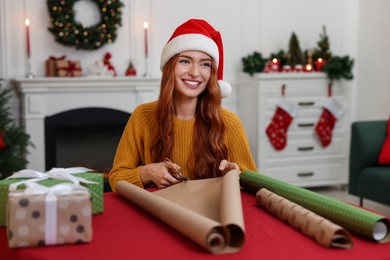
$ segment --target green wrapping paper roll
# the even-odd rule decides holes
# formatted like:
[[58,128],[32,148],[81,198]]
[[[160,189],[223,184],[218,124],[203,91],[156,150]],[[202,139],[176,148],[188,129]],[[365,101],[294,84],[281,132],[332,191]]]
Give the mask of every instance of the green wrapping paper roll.
[[327,219],[357,234],[379,242],[386,242],[390,241],[390,236],[389,232],[390,226],[389,219],[385,217],[339,201],[294,185],[278,180],[268,176],[247,170],[240,174],[240,185],[247,190],[255,193],[263,187],[305,208],[310,210]]

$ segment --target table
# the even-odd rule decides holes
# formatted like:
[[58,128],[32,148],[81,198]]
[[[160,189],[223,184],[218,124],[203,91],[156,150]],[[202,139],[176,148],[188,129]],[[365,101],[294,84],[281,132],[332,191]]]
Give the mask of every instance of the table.
[[360,237],[354,236],[354,247],[350,249],[331,249],[323,247],[279,220],[256,205],[254,194],[250,194],[242,191],[241,194],[246,233],[246,241],[241,251],[235,254],[213,255],[189,239],[160,221],[142,209],[136,206],[115,192],[104,192],[104,199],[105,209],[104,213],[93,217],[93,241],[88,244],[53,246],[31,248],[11,249],[7,247],[6,232],[4,227],[0,227],[0,260],[7,259],[17,260],[22,259],[35,260],[54,259],[58,260],[65,259],[150,259],[154,258],[163,259],[176,259],[183,258],[187,260],[194,259],[265,259],[269,260],[276,259],[297,259],[314,259],[318,260],[343,259],[365,260],[390,259],[390,243],[380,244],[366,240]]

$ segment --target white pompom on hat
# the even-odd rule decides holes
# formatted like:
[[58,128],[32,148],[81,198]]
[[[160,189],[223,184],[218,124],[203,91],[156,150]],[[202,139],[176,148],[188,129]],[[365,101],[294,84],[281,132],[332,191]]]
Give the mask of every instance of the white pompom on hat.
[[163,49],[161,56],[160,68],[162,72],[164,66],[169,60],[171,58],[177,54],[187,51],[201,51],[211,56],[214,60],[216,64],[218,73],[217,77],[221,92],[223,98],[227,97],[232,93],[232,88],[229,82],[223,80],[223,70],[224,60],[222,39],[220,33],[204,20],[196,19],[190,19],[177,28]]

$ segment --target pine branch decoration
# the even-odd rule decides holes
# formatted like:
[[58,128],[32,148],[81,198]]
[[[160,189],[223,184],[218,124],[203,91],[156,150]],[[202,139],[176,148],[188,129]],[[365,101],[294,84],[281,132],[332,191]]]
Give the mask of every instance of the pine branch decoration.
[[27,153],[27,149],[29,145],[33,146],[32,145],[29,140],[30,140],[30,135],[26,134],[23,128],[16,125],[14,121],[12,120],[10,110],[9,112],[8,102],[11,97],[11,93],[12,89],[9,88],[5,89],[2,88],[1,81],[0,84],[0,179],[10,176],[14,172],[25,168],[27,164],[27,160],[24,158]]
[[253,55],[248,55],[247,57],[243,57],[242,59],[243,67],[243,71],[250,74],[251,76],[255,73],[260,72],[262,72],[265,66],[265,64],[267,61],[267,59],[263,58],[261,54],[258,52],[254,52]]
[[352,80],[353,78],[352,70],[354,62],[353,58],[352,60],[348,55],[342,57],[336,56],[332,56],[330,60],[322,67],[323,70],[327,75],[331,81],[336,80],[344,79],[348,80]]

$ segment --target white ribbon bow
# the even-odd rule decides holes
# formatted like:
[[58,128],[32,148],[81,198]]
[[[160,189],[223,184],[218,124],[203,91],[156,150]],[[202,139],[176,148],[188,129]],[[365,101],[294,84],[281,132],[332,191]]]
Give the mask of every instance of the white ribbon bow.
[[16,190],[19,185],[24,184],[28,185],[28,184],[36,182],[47,179],[68,180],[77,185],[81,183],[90,184],[98,184],[98,182],[90,181],[80,177],[73,176],[73,174],[79,173],[83,173],[94,170],[88,168],[82,167],[71,167],[69,168],[53,168],[47,172],[41,172],[34,170],[30,169],[26,169],[16,172],[12,175],[6,179],[25,178],[31,178],[31,179],[18,182],[9,185],[9,191]]
[[57,196],[60,196],[72,194],[88,194],[89,196],[89,191],[86,187],[75,184],[67,183],[63,183],[55,185],[51,187],[46,187],[37,183],[33,182],[31,183],[27,183],[26,189],[20,192],[14,193],[10,193],[10,196],[21,196],[42,195],[46,195],[45,200],[45,245],[52,245],[57,244]]

